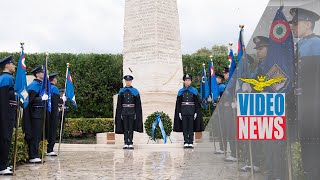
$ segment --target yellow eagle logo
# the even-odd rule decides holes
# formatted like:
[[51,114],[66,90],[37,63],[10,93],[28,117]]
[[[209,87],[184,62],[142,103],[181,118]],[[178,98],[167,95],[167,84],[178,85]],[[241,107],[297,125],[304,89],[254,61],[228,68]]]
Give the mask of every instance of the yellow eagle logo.
[[255,90],[260,92],[264,90],[264,88],[272,85],[273,84],[278,83],[286,79],[286,78],[281,77],[277,78],[273,78],[266,81],[266,76],[257,76],[257,80],[255,79],[251,79],[239,78],[239,80],[240,80],[247,83],[254,85],[253,87]]

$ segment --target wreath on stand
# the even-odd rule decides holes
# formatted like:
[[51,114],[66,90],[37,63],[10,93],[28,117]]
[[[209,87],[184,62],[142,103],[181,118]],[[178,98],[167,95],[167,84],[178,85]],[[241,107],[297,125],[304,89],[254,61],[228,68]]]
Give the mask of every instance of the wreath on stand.
[[172,131],[173,127],[172,126],[172,121],[169,116],[165,113],[163,112],[159,112],[157,111],[148,116],[144,124],[146,132],[150,139],[151,139],[155,141],[158,139],[163,139],[162,133],[160,128],[157,124],[154,133],[154,139],[152,137],[152,126],[155,121],[156,121],[157,117],[158,113],[159,114],[167,137],[170,137],[170,135]]

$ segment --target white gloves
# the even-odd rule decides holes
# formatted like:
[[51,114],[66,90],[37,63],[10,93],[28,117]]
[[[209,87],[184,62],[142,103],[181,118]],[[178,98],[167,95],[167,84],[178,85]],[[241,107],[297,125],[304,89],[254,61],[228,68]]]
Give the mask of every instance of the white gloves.
[[63,102],[66,102],[67,100],[66,96],[64,94],[62,98]]
[[234,110],[237,106],[235,102],[232,102],[231,105]]
[[197,113],[195,113],[194,116],[194,121],[197,117]]
[[245,92],[251,92],[252,90],[251,86],[247,83],[243,83],[242,86],[242,91]]
[[45,93],[42,97],[43,102],[44,101],[48,100],[48,95],[46,94]]
[[180,112],[179,115],[180,120],[182,120],[182,116]]

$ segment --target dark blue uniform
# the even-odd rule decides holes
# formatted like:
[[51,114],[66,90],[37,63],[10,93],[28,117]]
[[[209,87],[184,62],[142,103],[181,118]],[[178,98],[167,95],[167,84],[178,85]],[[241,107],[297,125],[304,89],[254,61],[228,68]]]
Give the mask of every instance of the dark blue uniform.
[[[319,99],[320,95],[319,91],[320,85],[319,86],[320,66],[320,36],[312,34],[302,37],[296,45],[297,47],[297,52],[298,68],[296,69],[298,72],[297,81],[299,85],[295,94],[298,95],[297,107],[298,109],[299,133],[301,148],[301,157],[306,180],[320,179],[320,158],[319,154],[320,150],[320,123],[319,119],[320,115],[319,110],[320,106]],[[307,21],[315,25],[320,18],[318,14],[309,10],[300,8],[291,8],[290,13],[293,17],[291,23],[293,23],[299,27],[298,21]],[[308,26],[305,26],[305,31],[313,31],[312,27]]]
[[42,134],[42,130],[44,118],[44,108],[43,104],[42,99],[39,94],[41,89],[42,84],[42,80],[35,79],[27,88],[27,90],[29,98],[29,103],[23,112],[23,130],[25,134],[25,139],[28,145],[29,153],[29,158],[31,159],[38,158],[38,154],[39,144],[41,140]]
[[[184,144],[193,144],[194,138],[194,132],[200,132],[204,130],[202,115],[201,106],[198,96],[198,92],[195,88],[191,87],[186,87],[179,90],[177,98],[176,105],[174,123],[173,131],[178,132],[183,132],[184,140]],[[179,115],[181,112],[182,120],[180,119]],[[194,118],[196,112],[198,114],[197,115],[195,119]]]
[[53,84],[51,84],[51,112],[49,113],[48,120],[48,126],[47,130],[48,134],[48,138],[47,153],[53,152],[53,149],[54,147],[57,134],[58,125],[59,119],[59,107],[60,93],[58,88]]
[[118,134],[124,134],[124,141],[126,145],[132,145],[133,143],[133,131],[142,132],[143,132],[142,115],[142,110],[140,96],[138,90],[130,86],[131,87],[126,87],[121,89],[118,95],[118,99],[116,113],[115,122],[116,128],[115,132]]
[[8,158],[11,145],[11,141],[13,129],[15,121],[16,111],[16,103],[17,105],[16,98],[14,92],[14,79],[12,75],[4,72],[5,73],[1,73],[0,78],[0,171],[7,169],[8,165]]
[[[221,125],[217,124],[219,125],[217,126],[221,126],[221,131],[223,131],[219,133],[220,137],[221,135],[223,136],[221,137],[220,138],[219,144],[219,147],[221,151],[224,151],[223,147],[226,148],[227,141],[226,137],[227,139],[227,133],[226,124],[221,118],[222,117],[217,117],[221,119],[218,121],[219,124],[220,121]],[[218,83],[218,90],[220,98],[221,98],[224,92],[226,87],[224,83],[220,83],[219,85]],[[220,111],[220,109],[216,109],[218,110]],[[219,111],[219,116],[220,114],[220,113]],[[224,142],[224,144],[221,143]],[[219,130],[220,132],[220,127]],[[223,137],[223,141],[222,139]]]
[[300,40],[299,40],[297,44],[299,56],[301,58],[309,56],[320,56],[320,36],[313,34],[310,35],[305,37],[304,37]]
[[[232,157],[236,158],[236,154],[235,137],[235,118],[233,112],[233,110],[231,104],[233,102],[231,93],[227,90],[225,90],[224,95],[224,102],[223,106],[222,115],[221,121],[222,121],[221,125],[222,125],[223,138],[225,138],[224,143],[224,147],[227,147],[227,140],[228,140],[230,145],[231,155]],[[225,83],[225,87],[227,88],[229,81],[226,81]]]

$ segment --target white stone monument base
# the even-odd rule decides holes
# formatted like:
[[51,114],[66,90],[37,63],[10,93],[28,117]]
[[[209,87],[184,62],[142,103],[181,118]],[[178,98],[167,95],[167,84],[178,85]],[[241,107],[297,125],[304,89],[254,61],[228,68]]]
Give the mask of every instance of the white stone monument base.
[[[139,133],[135,132],[134,134],[133,141],[134,144],[164,144],[164,141],[161,139],[154,141],[150,139],[150,141],[148,135],[145,133]],[[167,139],[167,144],[171,144],[171,142],[174,143],[175,144],[180,143],[178,144],[183,144],[183,134],[181,133],[172,132],[169,140],[168,136]],[[116,134],[115,137],[115,144],[124,144],[124,135],[122,134]],[[171,141],[170,140],[171,138]]]

